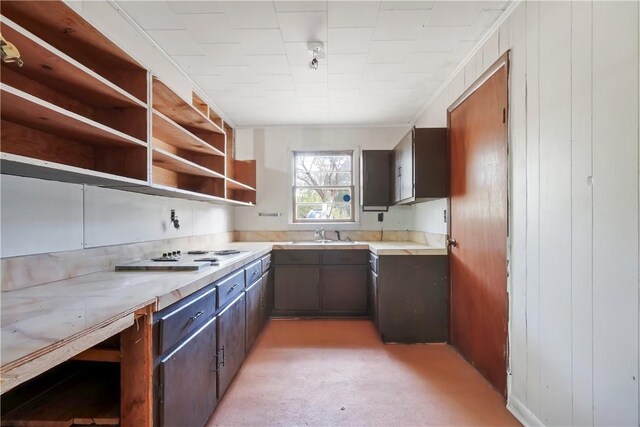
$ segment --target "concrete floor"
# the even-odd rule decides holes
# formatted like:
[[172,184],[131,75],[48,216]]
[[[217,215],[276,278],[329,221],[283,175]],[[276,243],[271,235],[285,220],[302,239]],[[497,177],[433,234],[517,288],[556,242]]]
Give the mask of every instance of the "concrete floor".
[[207,426],[253,425],[258,426],[276,425],[341,426],[396,426],[451,425],[478,426],[521,425],[506,409],[504,400],[470,365],[451,348],[445,345],[383,345],[371,322],[359,320],[272,320],[259,337],[240,371]]

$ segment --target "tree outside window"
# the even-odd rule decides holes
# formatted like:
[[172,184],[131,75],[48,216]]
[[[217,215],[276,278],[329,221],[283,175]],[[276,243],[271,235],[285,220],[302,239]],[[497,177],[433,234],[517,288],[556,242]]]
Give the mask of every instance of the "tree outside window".
[[327,152],[294,152],[294,159],[293,214],[294,222],[354,222],[353,193],[353,151]]

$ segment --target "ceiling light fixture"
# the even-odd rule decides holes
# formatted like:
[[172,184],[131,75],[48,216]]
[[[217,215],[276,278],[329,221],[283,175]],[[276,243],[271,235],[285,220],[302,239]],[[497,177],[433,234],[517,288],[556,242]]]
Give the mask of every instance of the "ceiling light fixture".
[[319,64],[318,59],[325,59],[325,53],[324,46],[322,42],[308,42],[308,51],[312,57],[310,64],[310,68],[317,70]]

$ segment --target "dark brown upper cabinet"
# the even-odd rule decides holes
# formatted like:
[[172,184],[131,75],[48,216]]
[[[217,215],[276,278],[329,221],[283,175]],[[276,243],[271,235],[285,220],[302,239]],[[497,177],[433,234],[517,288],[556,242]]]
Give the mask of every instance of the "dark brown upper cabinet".
[[390,194],[390,170],[391,150],[363,150],[361,156],[360,179],[360,194],[361,206],[363,211],[388,211],[388,207],[391,203]]
[[446,182],[447,176],[446,128],[413,128],[408,134],[404,136],[392,151],[390,160],[391,168],[391,204],[409,204],[447,197],[447,186]]

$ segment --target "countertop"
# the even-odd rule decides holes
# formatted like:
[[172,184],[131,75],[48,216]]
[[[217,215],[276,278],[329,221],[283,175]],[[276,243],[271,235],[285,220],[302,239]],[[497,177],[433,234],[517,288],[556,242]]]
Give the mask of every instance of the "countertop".
[[23,289],[2,293],[1,310],[1,357],[2,361],[0,390],[3,392],[120,332],[134,324],[134,312],[150,305],[156,310],[164,308],[234,271],[247,263],[263,256],[272,250],[285,249],[367,249],[378,255],[446,255],[446,248],[437,248],[411,242],[362,242],[331,244],[292,244],[288,242],[235,242],[217,246],[249,251],[247,255],[221,267],[213,266],[191,272],[125,272],[105,271]]

